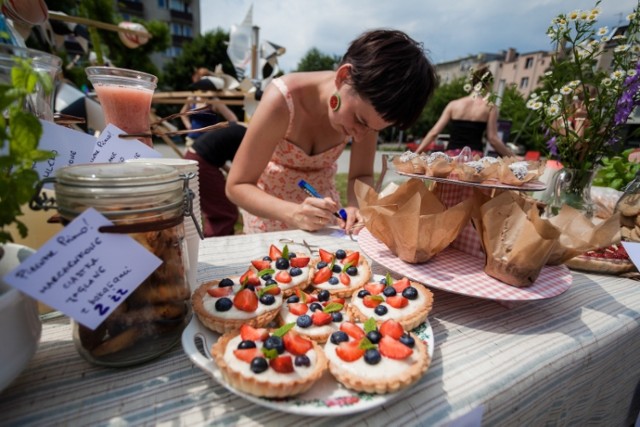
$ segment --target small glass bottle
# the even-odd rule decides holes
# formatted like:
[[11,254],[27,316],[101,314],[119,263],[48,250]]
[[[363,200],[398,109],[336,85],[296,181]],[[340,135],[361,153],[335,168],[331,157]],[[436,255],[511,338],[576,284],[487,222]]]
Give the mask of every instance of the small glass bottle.
[[69,222],[88,208],[94,208],[113,223],[105,232],[124,233],[132,237],[164,262],[141,284],[94,331],[73,321],[73,338],[77,349],[82,356],[92,363],[109,366],[126,366],[143,362],[161,355],[179,342],[183,330],[191,319],[190,290],[186,275],[188,260],[184,236],[185,190],[184,178],[171,166],[141,163],[120,163],[116,164],[90,164],[65,167],[57,171],[55,181],[55,192],[58,211],[64,222]]

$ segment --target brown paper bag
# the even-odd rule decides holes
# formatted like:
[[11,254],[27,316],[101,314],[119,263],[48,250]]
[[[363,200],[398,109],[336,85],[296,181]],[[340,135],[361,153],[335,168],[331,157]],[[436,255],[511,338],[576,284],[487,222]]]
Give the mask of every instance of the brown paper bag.
[[507,191],[485,202],[487,196],[476,193],[475,201],[483,204],[476,209],[473,219],[474,224],[481,235],[481,239],[486,256],[485,273],[507,284],[518,287],[527,287],[534,283],[550,255],[560,233],[555,227],[540,218],[535,204],[522,196],[518,192]]
[[380,240],[397,256],[403,261],[411,263],[424,263],[444,249],[454,240],[469,220],[474,199],[470,198],[448,209],[443,205],[433,193],[428,190],[421,179],[410,179],[398,187],[394,193],[380,199],[374,189],[359,181],[355,185],[355,191],[359,204],[361,214],[365,221],[365,225],[372,235]]

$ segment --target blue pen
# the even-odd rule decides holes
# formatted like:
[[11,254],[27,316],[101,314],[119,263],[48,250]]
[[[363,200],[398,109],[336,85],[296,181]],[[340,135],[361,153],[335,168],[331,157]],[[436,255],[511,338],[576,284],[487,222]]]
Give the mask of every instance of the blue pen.
[[[304,180],[300,180],[298,183],[298,186],[309,195],[316,198],[323,198],[323,196],[318,193],[314,187],[313,187]],[[334,216],[343,220],[346,221],[347,217],[347,213],[344,209],[340,209],[338,212],[334,212]]]

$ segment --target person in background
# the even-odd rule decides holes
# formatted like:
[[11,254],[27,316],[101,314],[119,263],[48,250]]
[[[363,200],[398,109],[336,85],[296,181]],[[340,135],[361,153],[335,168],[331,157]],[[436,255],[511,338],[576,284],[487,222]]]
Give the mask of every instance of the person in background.
[[[186,147],[190,147],[194,142],[203,133],[196,130],[198,129],[213,125],[221,121],[237,122],[238,118],[232,110],[222,102],[206,102],[197,96],[189,99],[183,106],[180,112],[182,114],[181,119],[186,129],[193,129],[195,132],[188,133],[185,139]],[[211,77],[216,75],[207,68],[201,67],[195,70],[192,76],[192,80],[194,87],[198,88],[198,83],[205,77]],[[200,109],[204,110],[188,115],[183,114],[190,110]],[[212,101],[219,101],[216,97]]]
[[203,221],[203,234],[207,237],[230,235],[234,234],[234,228],[239,216],[237,207],[227,197],[225,193],[225,186],[226,180],[223,171],[229,173],[228,162],[232,161],[246,131],[246,127],[243,123],[229,122],[229,126],[204,133],[196,139],[192,146],[188,148],[185,154],[186,159],[197,160],[199,167],[199,181],[202,187],[200,194],[200,202]]
[[488,101],[483,95],[491,89],[493,78],[491,72],[485,67],[472,73],[472,91],[470,95],[455,100],[448,103],[437,122],[425,136],[415,152],[420,153],[426,149],[448,125],[450,137],[446,153],[455,157],[466,146],[470,147],[474,155],[483,156],[484,150],[483,137],[486,131],[486,137],[493,148],[500,156],[514,156],[513,152],[509,149],[499,137],[497,131],[498,110],[496,106]]
[[[352,41],[336,71],[326,71],[291,73],[273,80],[266,88],[236,155],[227,180],[226,191],[229,198],[241,208],[245,233],[250,233],[297,228],[312,231],[321,229],[335,221],[334,213],[339,210],[339,195],[335,186],[336,162],[348,142],[352,141],[347,194],[346,221],[338,220],[341,227],[350,232],[355,222],[362,222],[354,192],[354,184],[357,179],[373,187],[373,167],[378,133],[391,125],[405,130],[417,120],[434,89],[436,80],[434,68],[426,56],[421,45],[402,32],[394,30],[371,30]],[[297,185],[302,178],[317,189],[325,198],[308,197]]]

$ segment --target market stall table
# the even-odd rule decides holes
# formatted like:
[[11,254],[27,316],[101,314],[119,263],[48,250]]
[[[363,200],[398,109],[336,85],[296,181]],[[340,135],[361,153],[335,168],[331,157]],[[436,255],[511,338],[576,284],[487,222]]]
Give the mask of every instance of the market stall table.
[[[566,292],[552,298],[506,306],[494,301],[463,296],[434,289],[435,303],[429,318],[435,337],[434,358],[429,369],[421,380],[395,401],[362,413],[341,416],[307,417],[272,410],[252,403],[229,392],[189,360],[180,345],[157,359],[142,365],[117,369],[93,366],[80,357],[73,345],[68,317],[55,317],[45,320],[39,349],[24,372],[6,389],[0,393],[0,412],[3,425],[133,425],[150,424],[197,425],[201,424],[266,425],[442,425],[475,410],[482,414],[483,425],[583,425],[632,426],[640,407],[640,283],[629,279],[573,272],[573,284]],[[334,236],[336,229],[317,233],[297,231],[211,238],[201,242],[198,273],[200,282],[244,272],[250,259],[261,257],[270,244],[285,238],[329,249],[358,249],[357,242]],[[373,260],[374,273],[383,274],[387,271]]]

